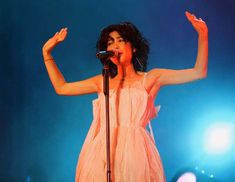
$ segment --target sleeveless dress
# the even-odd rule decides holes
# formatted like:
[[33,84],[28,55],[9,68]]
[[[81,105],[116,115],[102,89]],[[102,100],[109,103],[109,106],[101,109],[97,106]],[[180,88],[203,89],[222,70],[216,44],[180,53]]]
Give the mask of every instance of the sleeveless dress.
[[[148,94],[144,86],[145,75],[144,79],[136,81],[132,86],[125,86],[119,89],[111,89],[110,92],[110,149],[111,173],[112,182],[165,182],[165,178],[162,163],[157,149],[155,145],[154,139],[150,134],[146,128],[151,119],[157,115],[157,110],[154,106],[154,100],[152,96]],[[76,171],[76,182],[106,182],[106,138],[105,97],[104,93],[99,93],[97,99],[93,100],[93,120],[82,148],[79,158]]]

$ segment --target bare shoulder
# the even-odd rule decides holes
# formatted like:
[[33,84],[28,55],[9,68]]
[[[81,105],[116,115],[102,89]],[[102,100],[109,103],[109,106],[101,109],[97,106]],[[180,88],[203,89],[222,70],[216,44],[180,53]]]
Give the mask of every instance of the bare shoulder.
[[137,71],[137,74],[140,76],[145,76],[143,75],[147,74],[147,72]]
[[138,72],[138,74],[143,76],[145,81],[144,80],[145,85],[144,85],[148,93],[151,93],[154,97],[159,90],[160,89],[160,85],[158,81],[161,74],[161,69],[155,68],[153,69],[152,69],[146,72]]
[[146,80],[151,81],[149,82],[155,81],[159,78],[162,73],[162,69],[155,68],[150,70],[149,71],[144,73],[146,76]]
[[150,70],[146,72],[137,71],[138,75],[142,76],[143,77],[144,75],[147,82],[152,82],[157,80],[157,77],[158,79],[164,70],[163,69],[155,68]]
[[156,77],[161,76],[165,71],[166,73],[167,69],[157,68],[153,68],[155,69],[151,69],[150,72],[149,70],[147,74],[151,77]]

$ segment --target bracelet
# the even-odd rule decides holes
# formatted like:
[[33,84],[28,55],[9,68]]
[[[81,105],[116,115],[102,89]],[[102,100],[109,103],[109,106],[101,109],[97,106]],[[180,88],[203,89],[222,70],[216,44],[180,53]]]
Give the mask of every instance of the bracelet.
[[53,61],[55,59],[51,58],[47,58],[49,59],[45,59],[44,62],[47,62],[51,60]]

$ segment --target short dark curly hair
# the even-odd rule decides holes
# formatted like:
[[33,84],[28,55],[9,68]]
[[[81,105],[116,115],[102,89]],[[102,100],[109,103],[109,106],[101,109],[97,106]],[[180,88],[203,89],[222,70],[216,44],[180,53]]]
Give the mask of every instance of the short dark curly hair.
[[[143,37],[141,33],[136,27],[136,26],[129,22],[122,22],[122,23],[110,25],[105,28],[101,31],[100,36],[97,42],[96,47],[97,51],[100,51],[107,50],[107,45],[109,38],[109,34],[114,31],[117,31],[124,40],[131,43],[132,47],[136,49],[136,50],[137,51],[133,52],[132,61],[135,71],[146,71],[147,69],[147,64],[149,49],[149,42]],[[113,63],[110,60],[110,74],[112,78],[116,76],[117,74],[117,66]],[[101,59],[102,64],[104,60]]]

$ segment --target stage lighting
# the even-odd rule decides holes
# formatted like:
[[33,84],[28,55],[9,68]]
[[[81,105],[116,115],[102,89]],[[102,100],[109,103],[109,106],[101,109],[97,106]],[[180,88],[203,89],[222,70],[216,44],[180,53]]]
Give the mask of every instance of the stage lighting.
[[177,182],[196,182],[196,177],[194,173],[190,172],[187,172],[183,174],[177,179]]
[[209,173],[205,170],[198,167],[193,168],[189,167],[188,168],[184,168],[178,171],[175,175],[171,181],[172,182],[219,182],[215,179],[214,175]]
[[232,124],[224,123],[217,123],[208,128],[205,135],[204,150],[209,154],[220,154],[224,153],[228,151],[232,145],[233,141],[233,133],[234,127]]

